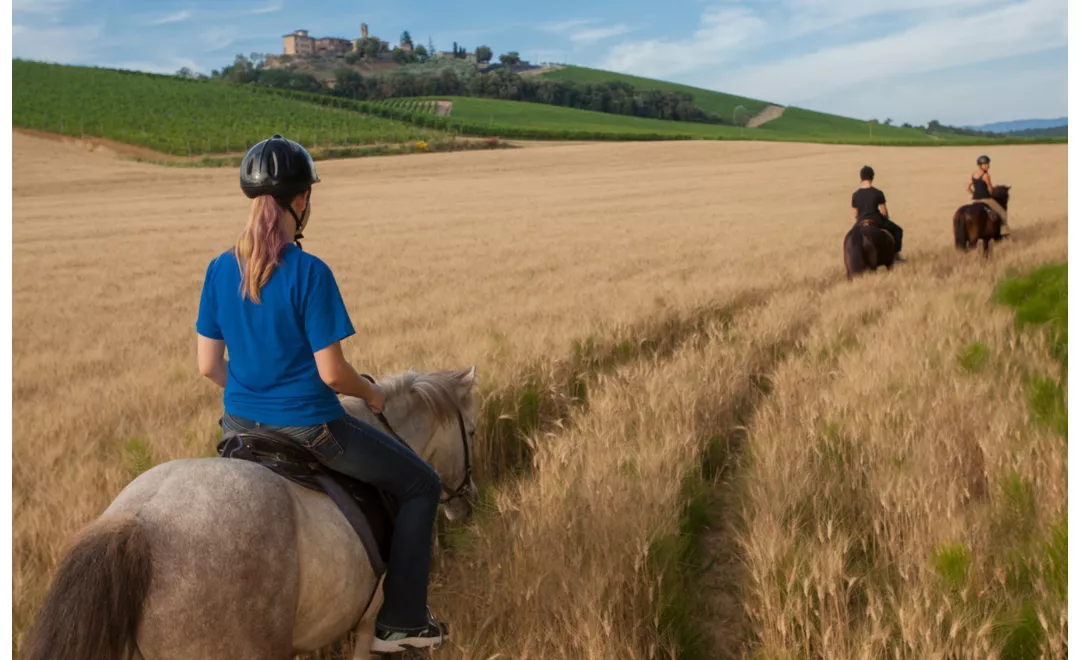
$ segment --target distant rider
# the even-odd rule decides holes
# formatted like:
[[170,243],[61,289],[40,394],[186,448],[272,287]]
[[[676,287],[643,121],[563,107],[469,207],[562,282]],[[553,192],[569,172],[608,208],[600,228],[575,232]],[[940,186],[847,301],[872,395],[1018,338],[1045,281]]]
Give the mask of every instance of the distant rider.
[[1008,236],[1009,232],[1007,221],[1007,211],[992,196],[994,190],[989,173],[990,159],[987,155],[981,155],[977,160],[978,169],[971,177],[966,190],[971,194],[974,202],[985,204],[991,211],[999,216],[1001,220],[1001,233],[1003,237]]
[[896,245],[896,254],[895,261],[901,263],[905,261],[899,254],[902,248],[903,229],[889,219],[885,196],[883,192],[872,185],[875,173],[871,166],[863,166],[860,172],[861,183],[859,188],[852,194],[852,203],[853,213],[856,223],[865,220],[869,220],[891,233]]

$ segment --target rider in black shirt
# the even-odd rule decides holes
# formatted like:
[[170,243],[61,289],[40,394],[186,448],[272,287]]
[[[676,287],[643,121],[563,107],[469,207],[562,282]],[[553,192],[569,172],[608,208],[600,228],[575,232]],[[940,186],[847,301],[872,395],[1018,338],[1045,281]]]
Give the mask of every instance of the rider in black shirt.
[[883,192],[872,185],[875,174],[873,169],[869,166],[865,166],[860,170],[861,183],[860,188],[853,193],[852,198],[853,215],[856,221],[869,220],[882,227],[892,235],[896,244],[896,261],[901,262],[905,261],[899,254],[901,250],[903,232],[902,228],[889,219],[885,196]]

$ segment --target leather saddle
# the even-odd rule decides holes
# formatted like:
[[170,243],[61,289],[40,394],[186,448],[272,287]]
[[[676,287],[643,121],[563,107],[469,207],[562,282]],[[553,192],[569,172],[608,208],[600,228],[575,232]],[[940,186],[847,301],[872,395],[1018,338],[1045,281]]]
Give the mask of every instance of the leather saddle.
[[394,497],[372,485],[333,471],[321,464],[312,452],[298,443],[279,433],[262,429],[225,432],[216,449],[220,457],[252,461],[299,485],[328,495],[341,511],[361,540],[377,579],[385,573],[390,550],[390,545],[398,504]]
[[1000,214],[996,211],[986,202],[979,201],[974,203],[982,206],[986,211],[992,220],[1000,222],[1002,220]]
[[895,244],[895,239],[890,231],[889,231],[881,224],[877,220],[870,218],[860,220],[856,223],[859,227],[876,229],[884,233],[889,239],[889,240]]

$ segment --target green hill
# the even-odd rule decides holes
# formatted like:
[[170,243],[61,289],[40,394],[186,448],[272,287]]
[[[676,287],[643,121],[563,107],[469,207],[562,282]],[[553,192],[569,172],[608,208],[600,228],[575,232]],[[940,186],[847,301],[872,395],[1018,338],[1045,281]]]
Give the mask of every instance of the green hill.
[[[867,121],[822,113],[789,106],[785,107],[782,115],[754,129],[747,129],[744,138],[759,140],[782,140],[895,144],[940,143],[944,141],[952,144],[971,142],[972,138],[957,135],[929,137],[923,130],[876,124],[872,127]],[[736,107],[742,105],[753,116],[771,103],[695,87],[584,67],[568,66],[540,74],[540,78],[586,83],[625,82],[640,90],[658,89],[663,91],[682,92],[692,95],[696,105],[731,122]]]
[[[1033,140],[980,138],[945,134],[930,136],[921,130],[890,127],[789,107],[782,116],[757,128],[653,119],[575,109],[559,106],[471,97],[433,97],[362,102],[326,94],[307,93],[219,81],[185,79],[173,76],[12,60],[12,124],[16,126],[75,136],[102,137],[178,156],[242,152],[248,145],[278,131],[330,157],[411,151],[416,140],[431,144],[423,149],[498,147],[495,141],[456,141],[454,136],[492,136],[529,139],[612,140],[735,139],[863,144],[920,145],[1064,141],[1060,139]],[[764,103],[696,89],[714,111],[740,104],[752,108],[764,107]],[[450,117],[435,115],[436,100],[453,101]],[[622,76],[652,84],[667,84]]]
[[1033,128],[1006,132],[1004,135],[1011,137],[1019,137],[1023,138],[1034,137],[1057,137],[1068,138],[1068,126],[1057,126],[1059,127],[1041,128]]
[[539,78],[580,83],[625,82],[640,90],[657,90],[669,92],[679,92],[691,94],[694,98],[695,104],[704,110],[717,115],[730,122],[736,107],[742,104],[752,116],[767,107],[767,102],[679,84],[601,70],[575,66],[569,66],[540,74]]
[[[450,128],[467,134],[496,135],[506,138],[597,140],[733,139],[851,144],[874,144],[904,146],[990,143],[1001,144],[1024,142],[1020,140],[992,140],[960,136],[932,136],[918,129],[893,127],[877,124],[872,127],[865,122],[794,108],[788,110],[784,116],[755,129],[719,125],[649,119],[539,104],[468,97],[438,97],[453,102]],[[393,109],[402,100],[389,100],[377,105],[392,116],[409,116]],[[438,119],[430,115],[428,121]]]
[[932,137],[920,129],[872,124],[865,121],[832,115],[794,107],[786,107],[783,115],[762,125],[755,130],[764,134],[774,135],[776,139],[781,139],[786,135],[798,135],[810,141],[833,141],[882,144],[915,142],[932,143],[945,142],[956,144],[971,142],[974,138],[956,135]]
[[311,146],[382,144],[434,139],[443,134],[438,129],[359,113],[360,104],[324,97],[346,107],[336,108],[265,89],[160,75],[12,60],[12,124],[18,126],[72,136],[101,137],[175,155],[238,152],[278,131]]
[[487,133],[501,133],[509,137],[529,137],[517,134],[520,129],[535,131],[556,139],[639,139],[644,136],[654,136],[654,139],[739,138],[740,129],[729,126],[650,119],[541,104],[470,97],[445,97],[453,103],[451,118],[462,125],[463,129]]

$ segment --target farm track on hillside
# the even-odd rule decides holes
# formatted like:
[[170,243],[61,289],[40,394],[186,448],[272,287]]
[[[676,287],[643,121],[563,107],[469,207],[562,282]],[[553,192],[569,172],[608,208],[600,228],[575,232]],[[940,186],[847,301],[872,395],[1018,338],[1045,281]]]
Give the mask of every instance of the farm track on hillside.
[[769,104],[762,111],[752,117],[747,123],[747,128],[756,128],[768,122],[778,118],[784,114],[785,107]]

